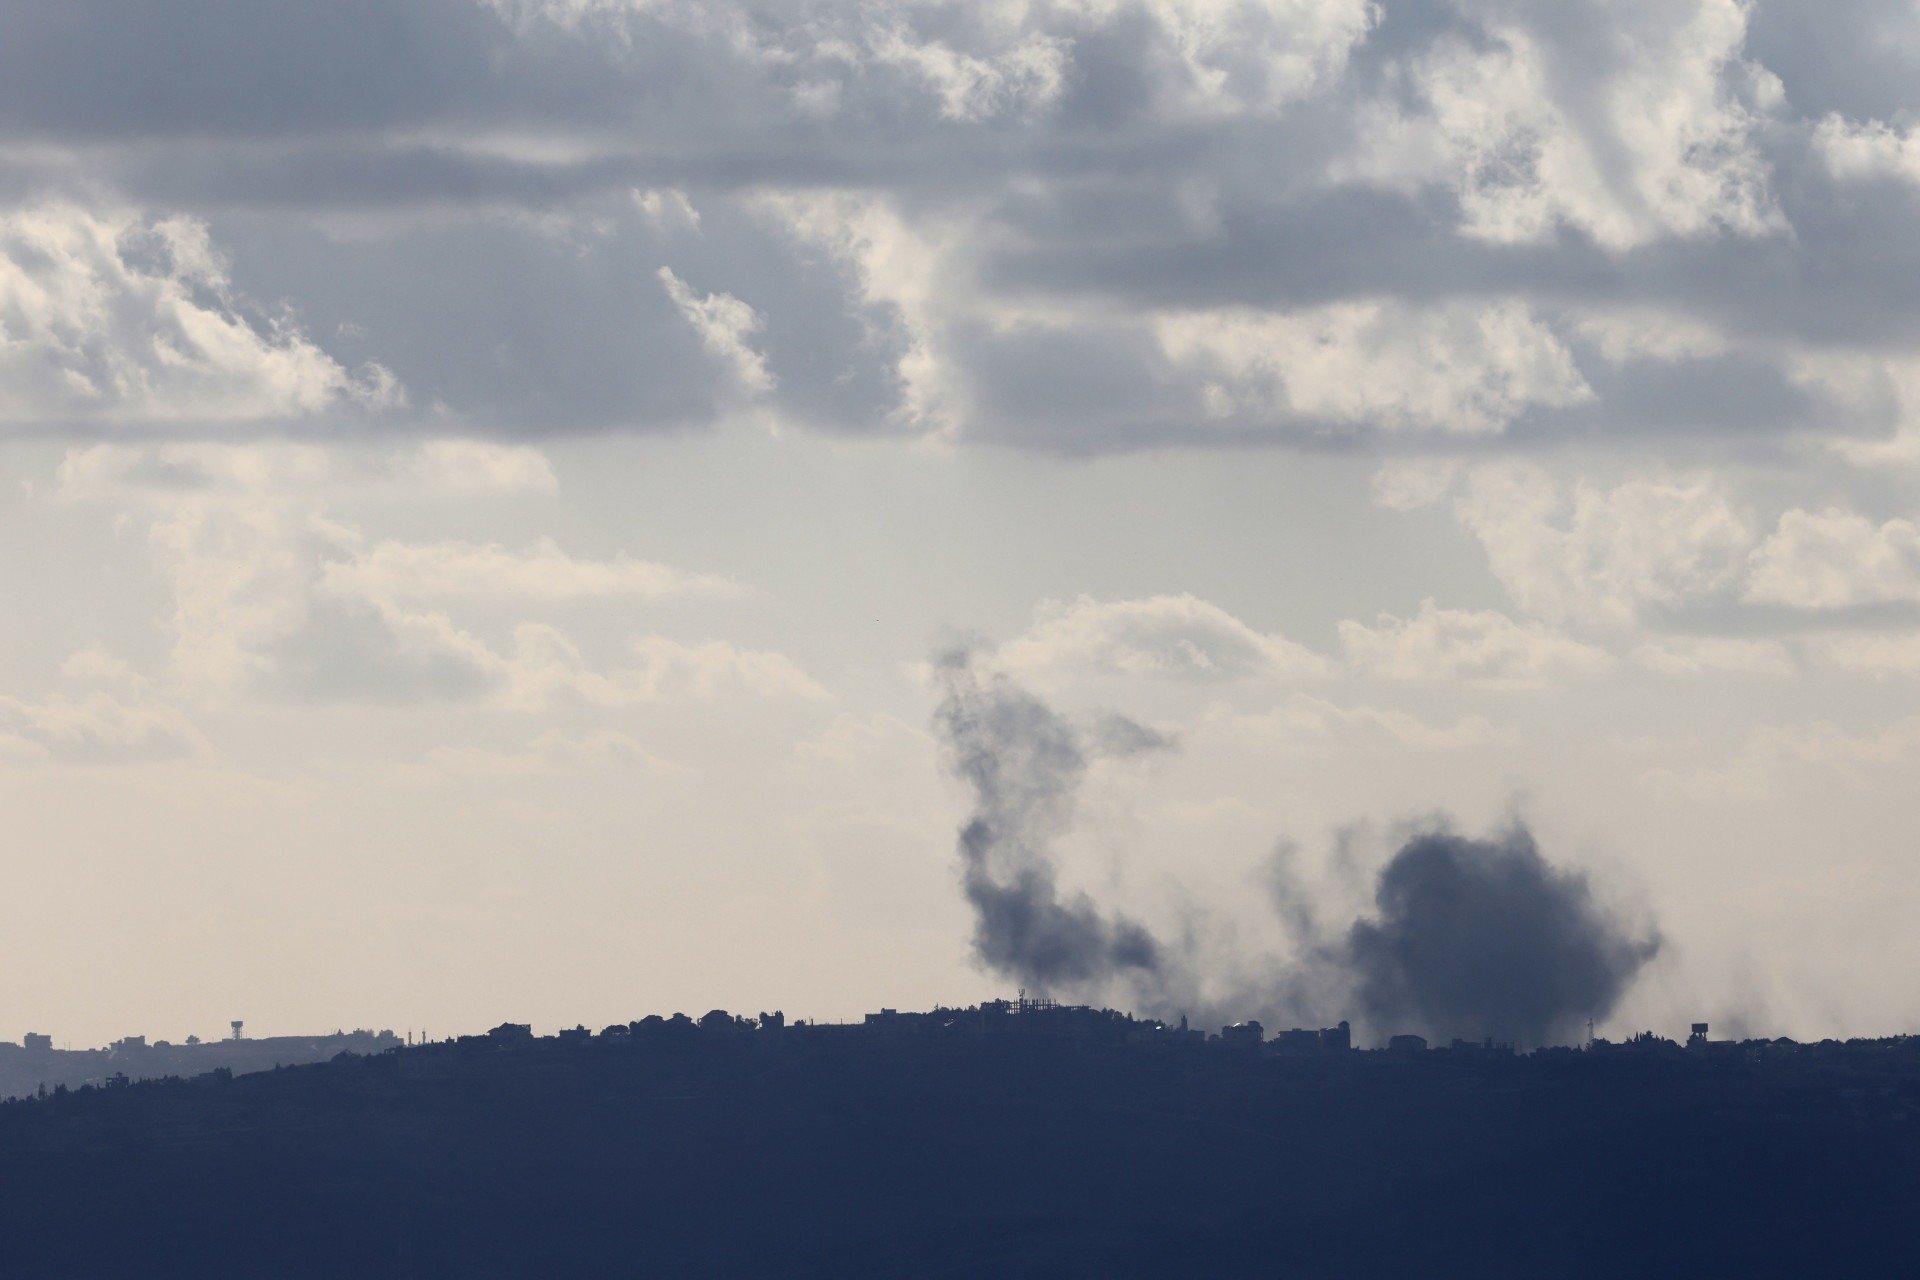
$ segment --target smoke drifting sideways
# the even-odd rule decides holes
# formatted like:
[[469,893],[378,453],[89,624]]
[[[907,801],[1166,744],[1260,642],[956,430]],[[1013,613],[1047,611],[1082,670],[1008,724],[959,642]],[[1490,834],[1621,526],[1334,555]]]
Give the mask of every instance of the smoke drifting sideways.
[[971,787],[975,802],[959,833],[963,888],[975,912],[974,952],[986,968],[1039,990],[1099,990],[1118,974],[1154,972],[1162,965],[1162,947],[1144,927],[1124,918],[1107,919],[1085,894],[1062,899],[1050,845],[1071,826],[1075,798],[1092,754],[1129,755],[1166,748],[1168,742],[1150,729],[1119,717],[1107,717],[1092,733],[1083,733],[1050,707],[1001,676],[981,670],[970,651],[957,650],[936,658],[935,671],[945,694],[934,716],[955,773]]
[[934,668],[944,695],[934,717],[953,771],[971,789],[974,803],[960,830],[961,884],[975,914],[974,950],[984,968],[1043,993],[1093,999],[1124,987],[1142,1012],[1167,1017],[1182,1009],[1321,1025],[1351,1015],[1381,1036],[1410,1030],[1434,1038],[1488,1038],[1525,1047],[1568,1041],[1588,1018],[1605,1019],[1662,945],[1657,930],[1624,923],[1599,903],[1585,874],[1548,864],[1526,827],[1517,823],[1492,839],[1463,838],[1437,822],[1410,837],[1377,869],[1371,912],[1331,930],[1284,857],[1271,868],[1273,901],[1294,947],[1284,959],[1208,956],[1192,937],[1209,932],[1204,920],[1186,922],[1183,947],[1169,948],[1142,924],[1060,891],[1052,843],[1071,829],[1076,796],[1093,757],[1172,749],[1166,736],[1117,716],[1082,729],[966,650],[937,657]]

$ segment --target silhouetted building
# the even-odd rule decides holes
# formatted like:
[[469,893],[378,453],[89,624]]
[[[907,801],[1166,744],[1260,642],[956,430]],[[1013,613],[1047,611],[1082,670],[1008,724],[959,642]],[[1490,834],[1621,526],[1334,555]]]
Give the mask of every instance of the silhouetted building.
[[25,1050],[32,1053],[43,1053],[52,1051],[52,1039],[50,1035],[32,1032],[25,1034],[23,1044]]
[[1388,1048],[1391,1052],[1410,1054],[1424,1053],[1428,1047],[1428,1041],[1418,1034],[1401,1034],[1390,1037]]

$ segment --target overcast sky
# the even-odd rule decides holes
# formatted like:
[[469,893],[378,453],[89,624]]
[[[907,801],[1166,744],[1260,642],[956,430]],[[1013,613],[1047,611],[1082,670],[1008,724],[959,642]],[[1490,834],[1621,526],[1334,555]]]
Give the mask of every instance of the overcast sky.
[[1002,993],[973,961],[953,835],[969,804],[933,735],[930,654],[955,643],[1067,715],[1126,714],[1177,746],[1093,765],[1059,850],[1066,887],[1188,941],[1223,972],[1286,963],[1289,940],[1260,886],[1278,847],[1331,902],[1422,821],[1485,835],[1518,818],[1626,918],[1656,923],[1667,943],[1606,1031],[1714,1022],[1798,1037],[1920,1028],[1920,236],[1920,10],[1875,0],[0,0],[0,637],[0,778],[10,863],[0,907],[0,1039],[212,1035],[238,1017],[260,1032],[609,1022],[677,1008],[835,1017]]

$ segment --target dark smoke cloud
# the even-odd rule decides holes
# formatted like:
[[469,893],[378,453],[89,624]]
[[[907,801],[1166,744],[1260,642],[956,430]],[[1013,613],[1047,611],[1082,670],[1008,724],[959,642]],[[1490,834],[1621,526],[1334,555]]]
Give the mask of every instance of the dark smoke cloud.
[[1360,1010],[1375,1026],[1534,1045],[1569,1038],[1587,1018],[1604,1018],[1661,945],[1657,934],[1629,931],[1596,904],[1585,875],[1548,865],[1525,827],[1516,826],[1497,839],[1475,840],[1438,830],[1416,835],[1381,869],[1376,886],[1376,915],[1353,923],[1341,956],[1352,971]]
[[974,949],[985,968],[1037,990],[1089,999],[1122,990],[1142,1013],[1171,1018],[1187,1012],[1228,1021],[1253,1016],[1277,1025],[1325,1025],[1349,1016],[1380,1037],[1407,1031],[1533,1046],[1575,1038],[1588,1018],[1605,1019],[1661,944],[1656,930],[1625,925],[1596,901],[1585,874],[1549,865],[1522,824],[1484,841],[1432,826],[1407,840],[1372,878],[1372,912],[1355,918],[1337,904],[1352,902],[1365,881],[1361,828],[1340,833],[1330,865],[1335,884],[1313,883],[1302,872],[1298,848],[1283,842],[1261,874],[1273,910],[1293,949],[1284,960],[1235,952],[1224,923],[1197,911],[1168,945],[1141,924],[1059,891],[1051,845],[1071,827],[1076,793],[1094,756],[1124,757],[1173,747],[1171,738],[1112,715],[1079,726],[962,649],[935,660],[944,696],[934,717],[954,772],[972,789],[974,802],[959,835],[963,888],[976,914]]
[[1147,727],[1109,716],[1085,734],[1047,705],[1002,677],[982,672],[964,649],[937,658],[935,668],[945,693],[935,717],[955,773],[973,789],[974,805],[959,834],[963,888],[976,913],[974,951],[987,968],[1039,990],[1095,989],[1119,974],[1152,972],[1162,964],[1162,948],[1143,926],[1121,917],[1108,918],[1084,895],[1061,897],[1050,845],[1071,826],[1075,795],[1093,753],[1132,755],[1166,746],[1166,741]]

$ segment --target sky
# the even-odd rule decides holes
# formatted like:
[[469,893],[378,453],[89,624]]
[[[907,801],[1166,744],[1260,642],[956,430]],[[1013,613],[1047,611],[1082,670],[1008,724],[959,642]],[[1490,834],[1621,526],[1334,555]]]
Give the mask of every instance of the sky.
[[0,0],[0,773],[10,873],[0,903],[0,1040],[42,1030],[64,1043],[367,1026],[445,1034],[511,1021],[594,1026],[682,1008],[834,1018],[1012,993],[977,949],[955,833],[975,804],[940,722],[942,654],[1076,725],[1127,724],[1165,748],[1090,757],[1046,836],[1047,865],[1073,900],[1179,938],[1214,997],[1300,962],[1274,867],[1337,919],[1369,912],[1367,873],[1420,830],[1496,840],[1521,827],[1620,924],[1660,943],[1601,1031],[1715,1027],[1811,1039],[1920,1027],[1920,811],[1920,238],[1920,10],[1885,0],[67,0]]

